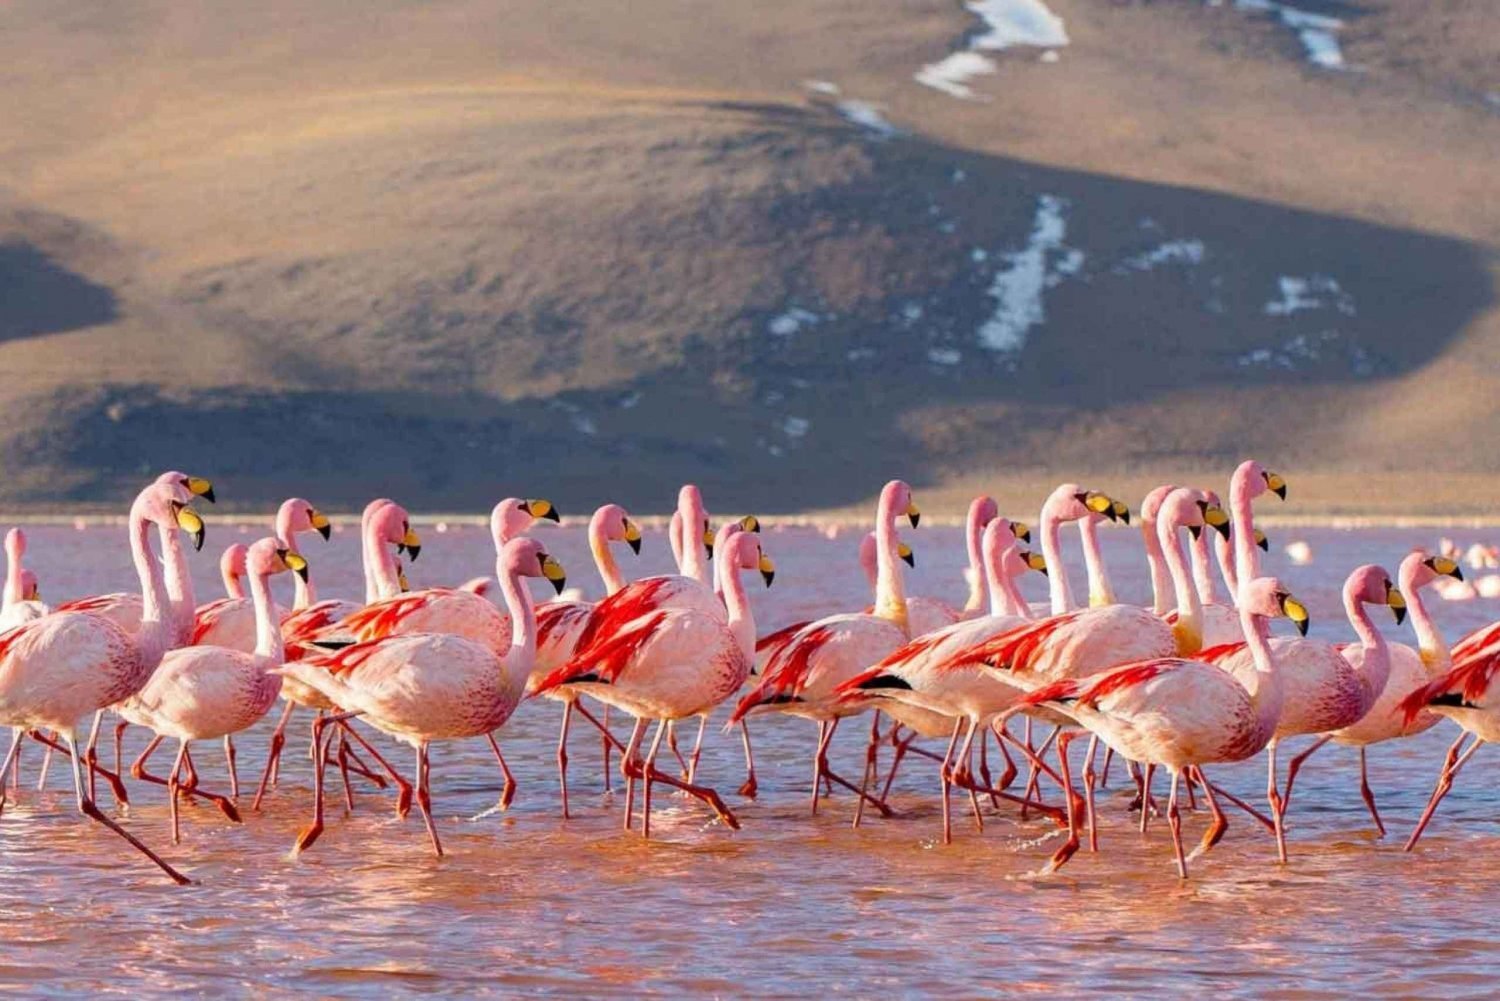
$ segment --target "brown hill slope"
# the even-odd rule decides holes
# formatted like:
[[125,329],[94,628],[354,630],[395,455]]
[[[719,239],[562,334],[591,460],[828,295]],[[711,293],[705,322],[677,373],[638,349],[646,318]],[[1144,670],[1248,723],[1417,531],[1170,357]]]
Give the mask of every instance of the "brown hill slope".
[[[970,39],[975,19],[953,4],[435,3],[182,5],[143,0],[121,4],[17,4],[0,37],[0,80],[19,111],[0,125],[0,503],[110,500],[161,464],[211,468],[235,500],[260,504],[294,488],[349,507],[378,490],[424,506],[481,508],[503,491],[545,492],[574,509],[606,492],[640,508],[659,507],[683,477],[764,511],[859,502],[888,474],[958,491],[983,478],[1131,477],[1219,468],[1252,450],[1320,484],[1313,502],[1355,508],[1485,510],[1500,464],[1493,428],[1500,382],[1500,311],[1496,305],[1500,128],[1482,2],[1342,6],[1349,72],[1309,68],[1294,33],[1263,14],[1191,4],[1056,0],[1071,41],[1055,63],[1012,49],[966,102],[915,83],[912,74]],[[850,122],[873,108],[900,134]],[[1358,472],[1384,473],[1376,491],[1348,489]]]

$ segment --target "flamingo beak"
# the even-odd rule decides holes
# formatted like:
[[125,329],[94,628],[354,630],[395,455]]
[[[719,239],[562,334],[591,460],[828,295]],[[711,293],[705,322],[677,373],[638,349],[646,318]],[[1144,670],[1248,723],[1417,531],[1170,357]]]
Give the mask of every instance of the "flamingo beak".
[[1392,609],[1395,622],[1399,625],[1404,622],[1407,612],[1407,605],[1404,597],[1399,590],[1387,583],[1386,604]]
[[909,503],[905,513],[909,520],[911,527],[916,528],[920,523],[921,513],[913,499]]
[[1255,544],[1263,551],[1268,552],[1270,547],[1268,538],[1263,531],[1257,528],[1254,531]]
[[1203,525],[1190,524],[1186,526],[1193,540],[1196,541],[1202,536]]
[[41,601],[42,598],[39,586],[33,585],[23,599],[27,601]]
[[714,536],[709,522],[705,518],[702,538],[708,559],[713,559],[714,555]]
[[1111,506],[1112,516],[1124,524],[1129,525],[1131,521],[1129,506],[1118,500],[1113,500]]
[[417,560],[422,547],[420,538],[413,530],[408,527],[396,550],[400,552],[404,549],[409,555],[413,563]]
[[774,563],[769,556],[762,554],[759,559],[758,567],[767,588],[771,587],[775,577],[775,567]]
[[532,499],[523,502],[521,506],[522,510],[529,514],[534,518],[551,520],[560,524],[560,515],[556,508],[548,501],[544,499]]
[[331,523],[327,516],[314,510],[310,514],[309,519],[311,527],[316,531],[327,541],[331,538]]
[[195,477],[187,477],[184,486],[195,496],[201,496],[210,503],[215,503],[216,499],[212,485],[207,479]]
[[543,577],[552,583],[556,594],[561,594],[566,584],[566,575],[563,568],[559,562],[549,554],[542,554],[541,559],[541,568]]
[[304,583],[308,581],[309,571],[308,561],[298,553],[282,550],[277,551],[288,569],[292,570]]
[[761,533],[761,524],[756,516],[752,515],[746,515],[739,520],[739,524],[744,531],[757,534]]
[[1287,486],[1283,477],[1275,473],[1267,472],[1265,475],[1267,487],[1282,500],[1285,501],[1287,497]]
[[1045,576],[1048,576],[1048,567],[1044,556],[1040,553],[1032,551],[1023,551],[1022,556],[1029,568],[1040,573]]
[[1096,492],[1087,492],[1082,494],[1076,495],[1078,500],[1092,513],[1104,516],[1113,521],[1117,521],[1118,517],[1113,500],[1106,495]]
[[639,555],[642,543],[642,538],[640,530],[634,523],[626,519],[625,526],[624,540],[636,555]]
[[1030,528],[1023,523],[1017,522],[1011,522],[1011,529],[1013,534],[1018,540],[1030,543],[1032,538]]
[[1204,504],[1204,520],[1206,525],[1215,529],[1226,539],[1230,537],[1231,531],[1231,523],[1228,515],[1220,505],[1214,504]]
[[914,553],[910,546],[903,542],[899,542],[897,548],[897,556],[910,567],[915,568],[916,564]]
[[1459,564],[1448,557],[1436,556],[1422,562],[1437,574],[1452,577],[1460,581],[1464,579]]
[[1302,636],[1306,635],[1310,626],[1310,619],[1306,607],[1298,600],[1288,594],[1282,594],[1278,596],[1281,612],[1292,621]]
[[202,551],[206,535],[206,527],[201,517],[192,508],[174,502],[175,516],[178,527],[190,534],[193,540],[195,551]]

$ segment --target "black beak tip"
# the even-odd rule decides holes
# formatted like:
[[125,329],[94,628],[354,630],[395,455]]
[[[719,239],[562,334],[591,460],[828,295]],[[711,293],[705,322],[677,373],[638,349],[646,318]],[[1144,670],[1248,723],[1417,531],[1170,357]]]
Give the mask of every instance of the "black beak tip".
[[1127,507],[1120,515],[1122,522],[1128,526],[1131,522],[1131,515],[1129,510]]
[[714,557],[714,549],[712,545],[705,545],[707,559],[712,560]]
[[560,595],[566,587],[566,578],[560,578],[551,581],[555,590],[555,594]]
[[1396,624],[1400,625],[1403,624],[1406,618],[1407,610],[1404,608],[1395,608],[1393,611]]
[[1191,536],[1196,541],[1202,536],[1202,527],[1198,525],[1190,525],[1187,526]]
[[294,571],[297,575],[305,584],[308,580],[309,574],[308,567],[305,565]]
[[1287,489],[1285,485],[1279,486],[1281,487],[1274,488],[1273,492],[1276,493],[1281,500],[1285,501],[1287,497]]
[[396,553],[399,555],[404,554],[406,550],[406,547],[404,543],[399,543],[399,541],[396,545]]
[[634,554],[639,555],[642,543],[640,538],[627,540],[627,544]]
[[331,539],[331,524],[326,524],[316,529],[316,531],[327,541]]
[[1041,567],[1038,572],[1045,576],[1051,576],[1047,567]]
[[415,562],[418,558],[422,547],[419,545],[417,546],[408,546],[407,551],[412,562]]
[[552,506],[544,517],[557,523],[560,523],[560,514],[556,508]]
[[915,568],[916,564],[914,553],[910,553],[910,552],[900,557],[909,567]]
[[912,528],[916,528],[919,526],[921,515],[918,513],[909,515],[909,521]]
[[214,491],[212,487],[209,487],[201,496],[210,503],[216,503],[216,499]]
[[1457,581],[1463,581],[1464,579],[1461,568],[1456,566],[1452,575]]
[[1223,538],[1228,539],[1231,535],[1231,527],[1228,522],[1223,524],[1215,526],[1217,530]]
[[1262,538],[1255,544],[1263,551],[1268,552],[1270,547],[1268,538]]
[[775,576],[775,572],[767,572],[763,571],[762,576],[766,587],[768,588],[772,586]]
[[1296,622],[1297,629],[1300,635],[1306,636],[1309,628],[1309,620],[1303,619]]
[[1032,536],[1031,531],[1028,529],[1019,534],[1020,540],[1029,543],[1032,541]]
[[195,551],[201,551],[205,541],[206,534],[205,530],[201,529],[192,534]]

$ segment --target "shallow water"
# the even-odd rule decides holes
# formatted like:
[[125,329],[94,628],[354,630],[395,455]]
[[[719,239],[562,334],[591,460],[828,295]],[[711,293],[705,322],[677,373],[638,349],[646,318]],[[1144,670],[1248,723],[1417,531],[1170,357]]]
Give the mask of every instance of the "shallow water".
[[[1103,991],[1128,996],[1191,988],[1231,996],[1491,996],[1500,965],[1492,887],[1500,876],[1500,827],[1485,761],[1466,770],[1415,854],[1400,852],[1455,729],[1447,723],[1409,742],[1371,750],[1371,775],[1391,836],[1377,839],[1358,793],[1354,752],[1328,747],[1300,775],[1291,819],[1291,865],[1276,866],[1270,837],[1233,810],[1227,839],[1177,880],[1164,824],[1138,836],[1117,769],[1101,801],[1102,853],[1081,852],[1059,874],[1036,878],[1058,837],[1050,824],[988,809],[981,834],[955,796],[955,844],[942,846],[933,764],[911,761],[897,781],[899,816],[850,829],[851,797],[840,794],[807,815],[813,725],[796,719],[755,721],[760,798],[751,803],[732,794],[744,776],[738,741],[711,729],[701,774],[722,790],[744,826],[737,834],[709,821],[696,804],[658,794],[651,843],[620,830],[621,797],[600,794],[598,741],[575,728],[571,771],[575,820],[560,821],[554,767],[557,705],[526,703],[501,733],[520,791],[509,813],[470,820],[495,802],[500,780],[483,741],[434,748],[432,786],[447,858],[432,858],[418,815],[397,823],[388,796],[356,783],[357,813],[333,804],[324,838],[299,860],[287,854],[311,801],[305,725],[295,726],[281,785],[263,812],[234,827],[211,808],[185,807],[183,845],[169,845],[165,796],[134,783],[128,825],[198,881],[176,889],[104,830],[75,818],[59,767],[46,794],[26,790],[0,821],[0,987],[19,995],[60,989],[140,996],[310,992],[329,997],[543,993],[600,996],[648,993],[789,996],[816,986],[839,993],[908,995]],[[775,589],[752,593],[762,629],[863,603],[853,530],[831,541],[816,529],[767,530],[779,571]],[[1394,566],[1411,545],[1433,543],[1431,531],[1286,529],[1314,546],[1316,563],[1294,568],[1274,551],[1265,562],[1312,605],[1316,636],[1343,637],[1336,592],[1343,571],[1364,560]],[[51,599],[130,586],[121,528],[32,528],[30,561]],[[487,569],[481,528],[426,529],[412,584],[457,582]],[[918,552],[911,592],[961,598],[958,530],[926,527],[908,536]],[[359,585],[354,532],[306,545],[324,593],[353,595]],[[1121,600],[1141,600],[1147,586],[1136,533],[1104,533]],[[598,591],[577,527],[539,532],[580,585]],[[1500,615],[1497,603],[1447,604],[1428,596],[1450,639]],[[1263,761],[1216,770],[1218,783],[1263,804]],[[836,766],[857,773],[867,724],[852,720],[835,740]],[[257,779],[270,721],[238,740],[243,783]],[[666,545],[650,533],[641,559],[621,556],[632,571],[666,570]],[[202,745],[195,755],[206,786],[225,786],[219,748]],[[219,594],[213,553],[195,557],[200,601]],[[210,549],[239,538],[235,526],[210,525]],[[29,785],[36,777],[40,748],[28,747],[22,764]],[[1184,837],[1196,840],[1205,821],[1189,815]],[[410,775],[410,751],[393,747],[397,766]],[[145,743],[133,730],[126,753]]]

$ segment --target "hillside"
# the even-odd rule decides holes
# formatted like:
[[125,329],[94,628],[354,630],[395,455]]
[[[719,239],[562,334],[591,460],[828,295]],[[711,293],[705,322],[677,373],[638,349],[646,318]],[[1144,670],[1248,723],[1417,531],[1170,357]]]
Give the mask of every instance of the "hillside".
[[[1029,496],[1057,475],[1123,485],[1223,468],[1252,451],[1305,485],[1299,509],[1490,513],[1500,477],[1500,173],[1500,64],[1485,44],[1500,28],[1486,0],[1303,3],[1320,21],[1262,3],[985,0],[988,18],[941,0],[595,4],[521,2],[177,4],[162,0],[61,5],[23,0],[0,27],[0,314],[0,507],[115,502],[147,471],[169,465],[208,470],[235,504],[263,507],[292,489],[348,509],[379,491],[421,508],[482,509],[505,491],[548,495],[573,512],[607,494],[641,510],[660,510],[686,477],[738,507],[780,512],[856,505],[897,472],[949,506],[979,483]],[[1036,9],[1025,27],[1049,45],[987,49]]]

